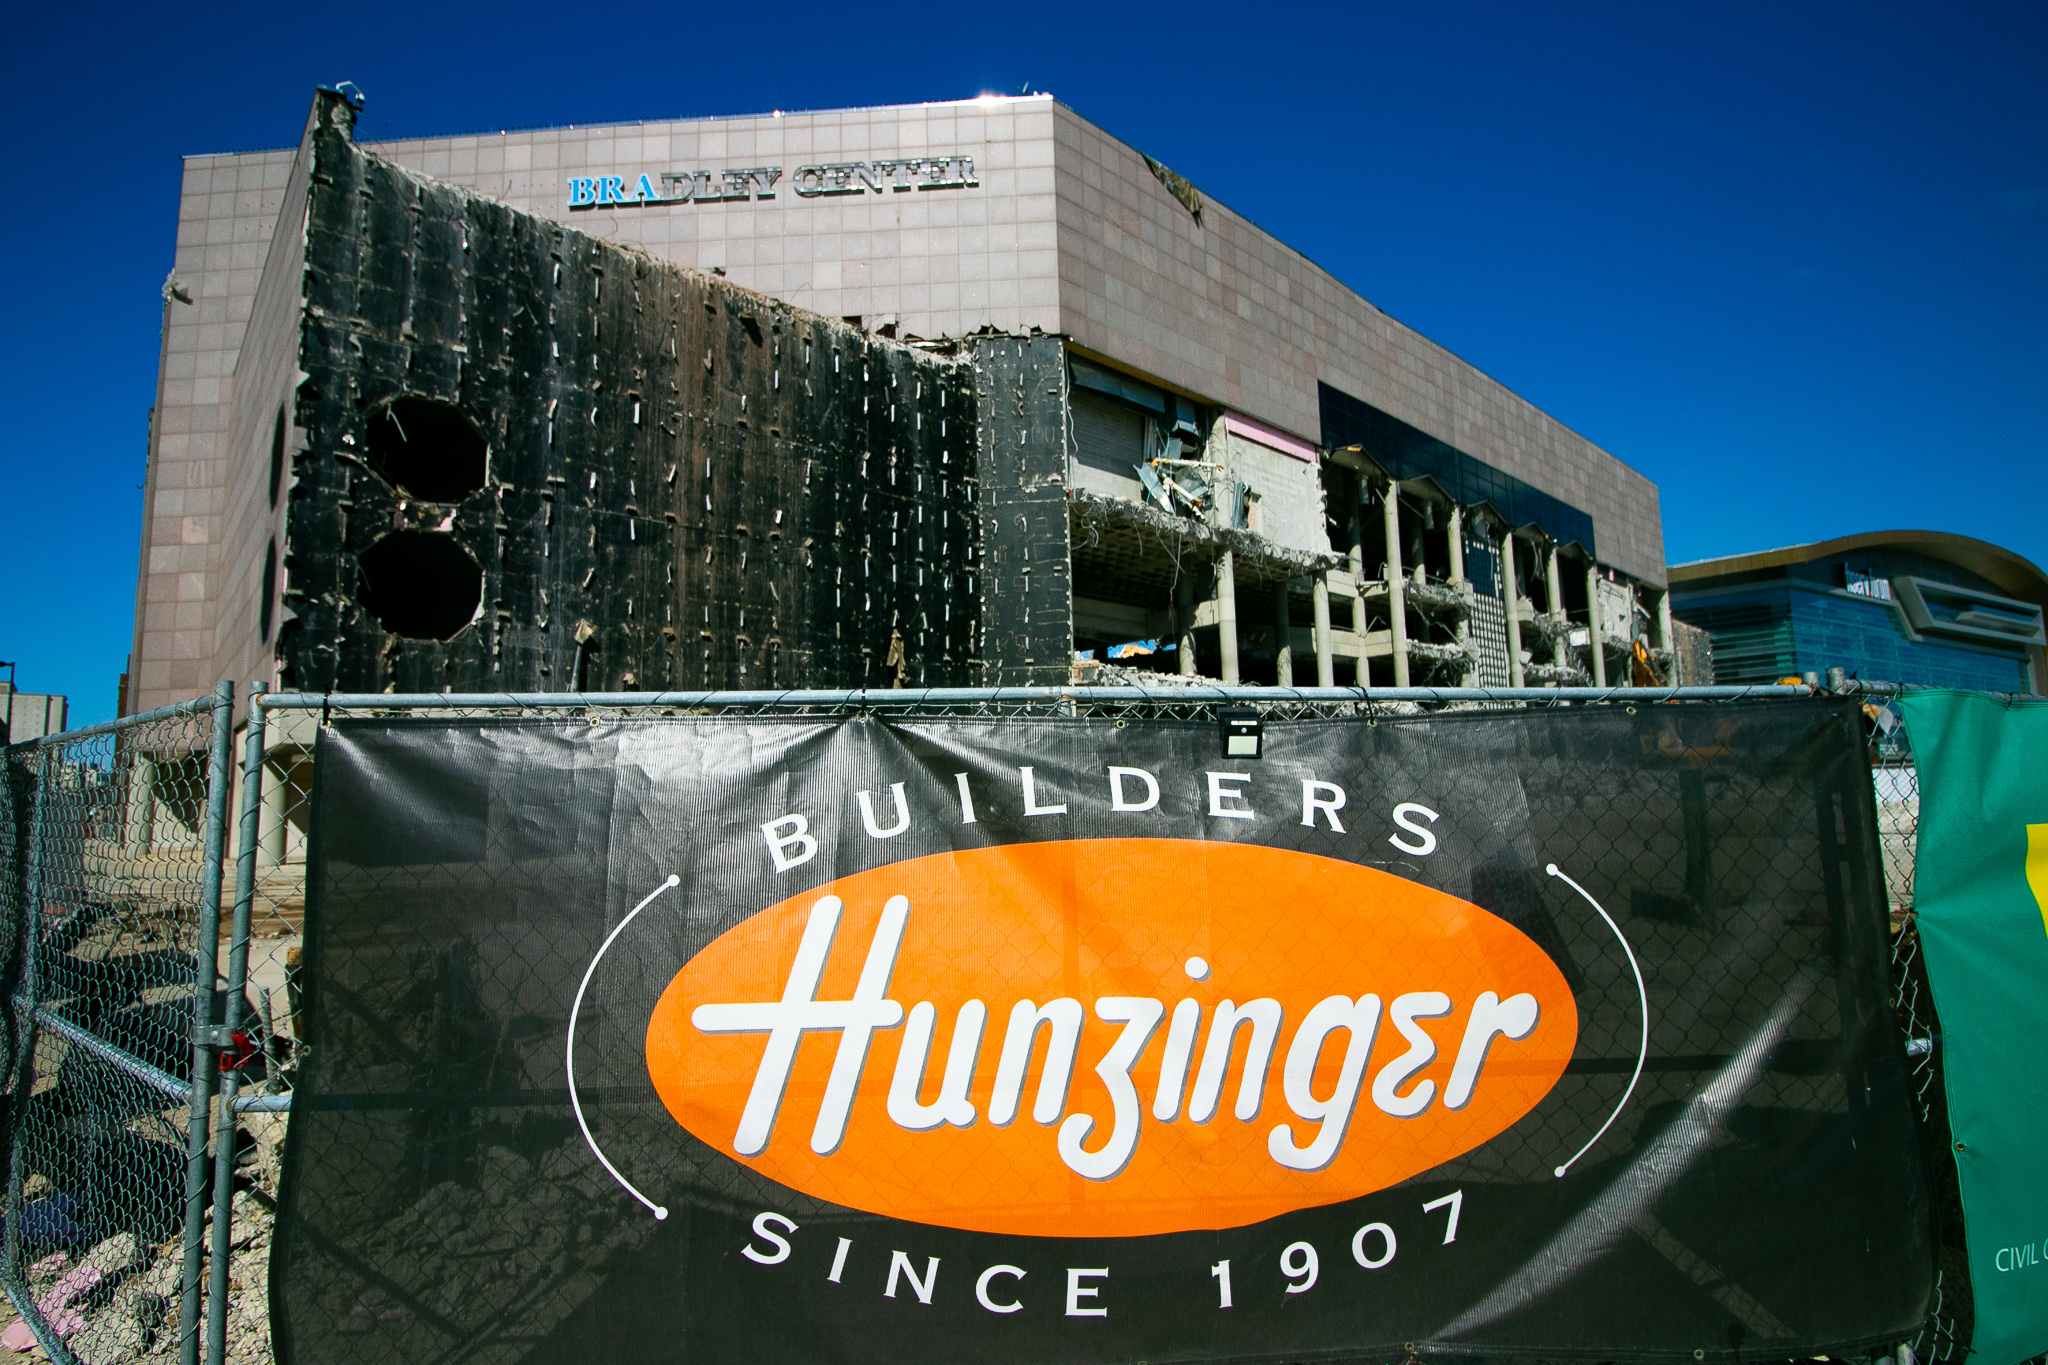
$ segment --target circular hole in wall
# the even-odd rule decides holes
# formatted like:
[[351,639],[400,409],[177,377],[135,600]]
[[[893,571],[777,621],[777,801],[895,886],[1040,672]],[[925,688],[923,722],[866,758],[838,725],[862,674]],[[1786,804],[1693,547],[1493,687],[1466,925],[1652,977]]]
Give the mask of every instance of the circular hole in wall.
[[476,426],[452,404],[419,397],[401,397],[374,410],[367,421],[367,463],[390,484],[413,499],[437,503],[456,503],[485,487],[487,446]]
[[281,405],[277,411],[273,434],[269,481],[269,502],[271,507],[276,507],[280,493],[285,462],[285,410]]
[[261,639],[266,644],[270,642],[273,628],[278,566],[276,542],[274,538],[268,544],[261,583],[260,627]]
[[473,619],[482,596],[482,572],[474,557],[448,533],[403,529],[386,535],[359,555],[360,579],[359,601],[387,631],[406,638],[440,640],[451,638]]

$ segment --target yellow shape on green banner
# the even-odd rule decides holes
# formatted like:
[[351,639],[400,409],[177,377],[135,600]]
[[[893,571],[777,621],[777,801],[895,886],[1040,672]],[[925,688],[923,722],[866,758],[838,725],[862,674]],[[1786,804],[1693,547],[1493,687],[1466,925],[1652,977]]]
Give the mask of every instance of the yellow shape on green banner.
[[2048,929],[2048,824],[2032,824],[2028,827],[2028,849],[2026,861],[2027,880],[2043,912],[2044,929]]

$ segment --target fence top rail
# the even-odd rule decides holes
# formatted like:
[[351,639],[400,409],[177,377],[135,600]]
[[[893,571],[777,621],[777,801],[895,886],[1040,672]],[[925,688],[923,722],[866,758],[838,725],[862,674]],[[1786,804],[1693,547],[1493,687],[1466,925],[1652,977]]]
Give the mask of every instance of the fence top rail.
[[4,754],[12,755],[46,747],[65,745],[142,727],[154,723],[201,714],[213,710],[217,699],[210,694],[156,709],[4,746]]
[[741,690],[669,692],[501,693],[274,693],[255,701],[264,710],[513,710],[851,706],[875,709],[914,708],[924,705],[1072,701],[1114,703],[1449,703],[1659,702],[1813,697],[1825,692],[1802,684],[1680,687],[1436,688],[1294,688],[1199,685],[1152,688],[1117,686],[1029,686],[985,688]]
[[2042,693],[2011,693],[1972,689],[1957,689],[1934,685],[1850,679],[1834,690],[1844,694],[1856,694],[1880,697],[1902,697],[1910,693],[1937,691],[1966,690],[1977,696],[2004,703],[2040,703],[2045,699]]

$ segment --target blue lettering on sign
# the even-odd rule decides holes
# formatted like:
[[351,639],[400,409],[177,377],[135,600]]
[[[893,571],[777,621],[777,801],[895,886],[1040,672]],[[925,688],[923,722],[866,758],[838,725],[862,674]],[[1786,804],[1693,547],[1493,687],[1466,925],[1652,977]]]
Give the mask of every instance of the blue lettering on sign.
[[[783,171],[780,166],[756,166],[721,170],[672,171],[657,173],[569,178],[569,209],[642,205],[773,200]],[[801,166],[792,178],[792,188],[800,198],[843,195],[979,187],[972,158],[949,156]]]

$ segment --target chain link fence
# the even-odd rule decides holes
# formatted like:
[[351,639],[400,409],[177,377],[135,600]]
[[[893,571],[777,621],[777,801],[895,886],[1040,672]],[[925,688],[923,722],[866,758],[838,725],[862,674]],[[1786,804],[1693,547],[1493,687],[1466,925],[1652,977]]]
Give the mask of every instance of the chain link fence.
[[[1113,688],[487,697],[283,696],[252,698],[233,764],[223,695],[10,750],[0,791],[0,930],[14,963],[9,1028],[9,1178],[1,1281],[40,1347],[58,1361],[270,1361],[268,1257],[294,1071],[320,1040],[305,1037],[300,987],[313,750],[321,726],[338,717],[427,716],[453,723],[540,718],[592,725],[633,718],[736,716],[1174,720],[1213,722],[1218,705],[1254,705],[1268,721],[1383,718],[1417,713],[1588,706],[1640,708],[1663,703],[1806,694],[1804,688],[1411,690]],[[1941,1274],[1935,1310],[1912,1349],[1921,1360],[1951,1361],[1967,1353],[1970,1301],[1941,1079],[1938,1029],[1912,924],[1912,873],[1918,790],[1903,732],[1880,700],[1867,707],[1881,859],[1893,926],[1892,979],[1940,1197]],[[340,1309],[371,1322],[395,1307],[370,1294]],[[1615,818],[1653,794],[1612,794]]]
[[86,1362],[198,1359],[200,1229],[204,1220],[212,1077],[201,1045],[215,1014],[213,958],[218,932],[226,810],[231,689],[206,699],[10,748],[0,789],[0,912],[9,958],[6,1223],[0,1277],[20,1317],[0,1335],[0,1346]]

